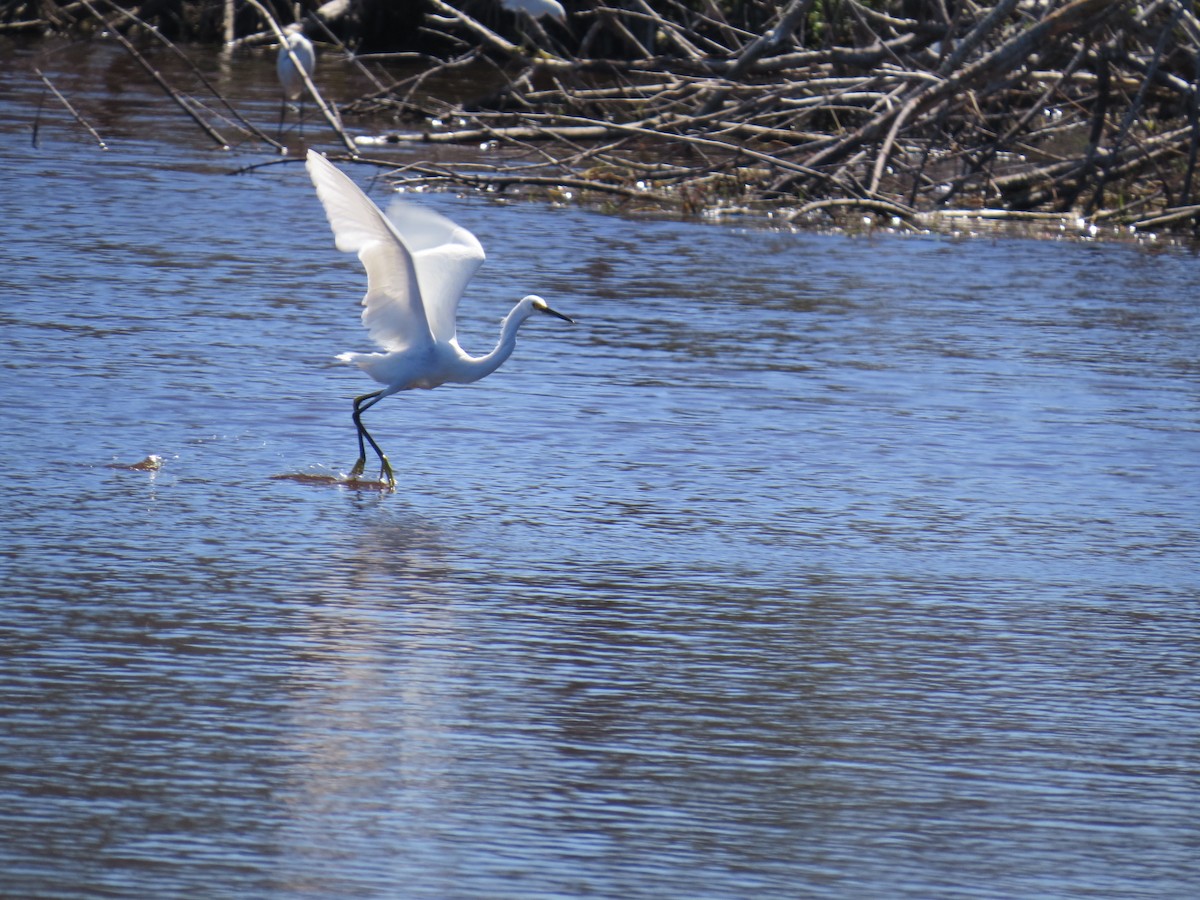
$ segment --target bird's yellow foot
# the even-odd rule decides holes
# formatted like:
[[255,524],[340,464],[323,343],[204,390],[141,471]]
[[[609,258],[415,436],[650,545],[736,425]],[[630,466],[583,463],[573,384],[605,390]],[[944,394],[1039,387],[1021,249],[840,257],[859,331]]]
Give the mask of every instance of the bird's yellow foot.
[[381,466],[380,479],[386,481],[390,490],[394,490],[396,486],[396,480],[394,476],[392,468],[389,461],[386,456],[381,456]]
[[363,473],[365,466],[365,457],[360,457],[349,472],[349,479],[354,480],[358,479]]

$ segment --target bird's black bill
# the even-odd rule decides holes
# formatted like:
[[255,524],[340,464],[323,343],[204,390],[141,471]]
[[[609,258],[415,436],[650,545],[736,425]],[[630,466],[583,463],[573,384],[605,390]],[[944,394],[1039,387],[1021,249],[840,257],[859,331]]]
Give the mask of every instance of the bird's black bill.
[[546,306],[538,306],[536,308],[545,313],[556,317],[572,324],[575,324],[575,320]]

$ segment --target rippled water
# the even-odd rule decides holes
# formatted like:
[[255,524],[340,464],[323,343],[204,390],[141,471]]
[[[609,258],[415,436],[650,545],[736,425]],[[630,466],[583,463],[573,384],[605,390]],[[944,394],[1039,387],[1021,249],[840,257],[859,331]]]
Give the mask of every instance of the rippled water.
[[[56,75],[105,124],[113,149],[103,155],[56,112],[31,147],[28,124],[38,98],[26,58],[10,47],[0,76],[2,387],[3,616],[0,622],[0,867],[3,896],[519,898],[1182,897],[1200,884],[1200,599],[1199,261],[1187,252],[1005,239],[843,238],[633,219],[435,193],[425,202],[476,231],[491,255],[463,306],[459,334],[469,351],[487,350],[511,301],[535,290],[580,323],[531,322],[507,366],[481,384],[390,398],[367,415],[401,479],[395,495],[275,479],[279,475],[342,473],[356,454],[348,400],[371,384],[332,356],[369,346],[356,320],[362,281],[355,259],[337,253],[303,169],[293,163],[234,178],[224,173],[262,157],[216,152],[136,79],[88,86],[87,47]],[[268,126],[276,110],[267,60],[235,60],[226,76]],[[150,454],[164,457],[160,471],[122,469]]]

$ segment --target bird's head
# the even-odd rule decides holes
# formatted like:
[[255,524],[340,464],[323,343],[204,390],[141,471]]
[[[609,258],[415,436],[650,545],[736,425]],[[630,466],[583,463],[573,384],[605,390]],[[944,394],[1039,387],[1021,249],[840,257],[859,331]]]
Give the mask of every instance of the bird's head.
[[523,307],[527,305],[530,314],[535,311],[544,313],[558,318],[572,324],[576,324],[573,319],[550,308],[544,299],[535,295],[528,295],[520,302]]

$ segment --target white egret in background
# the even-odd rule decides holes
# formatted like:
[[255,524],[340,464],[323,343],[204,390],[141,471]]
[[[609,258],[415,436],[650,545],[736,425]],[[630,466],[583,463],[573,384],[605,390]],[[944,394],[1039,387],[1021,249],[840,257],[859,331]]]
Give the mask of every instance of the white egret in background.
[[563,6],[556,0],[500,0],[502,7],[510,12],[523,12],[535,19],[546,16],[553,18],[564,24],[566,20],[566,14]]
[[388,395],[411,389],[431,389],[446,383],[472,383],[494,372],[514,351],[518,328],[537,311],[573,323],[570,318],[551,309],[543,299],[532,294],[522,298],[502,321],[499,342],[489,354],[472,358],[460,346],[456,337],[456,309],[469,280],[485,259],[483,248],[472,233],[424,207],[397,199],[385,215],[351,179],[321,155],[309,149],[306,166],[327,215],[339,250],[357,253],[367,272],[367,291],[363,299],[362,323],[383,352],[341,354],[338,359],[356,364],[384,388],[354,398],[352,418],[357,429],[359,456],[349,476],[360,477],[366,462],[365,440],[380,459],[381,474],[391,489],[396,485],[391,463],[362,423],[361,414]]
[[[562,25],[566,26],[566,13],[559,0],[500,0],[502,7],[507,10],[518,14],[523,13],[528,16],[530,25],[543,42],[549,43],[549,37],[545,32],[538,20],[543,17],[549,17],[555,19]],[[526,32],[523,24],[519,17],[517,25],[523,40],[530,45],[535,43]]]
[[288,101],[299,101],[299,118],[302,128],[303,116],[303,99],[305,91],[305,85],[301,70],[311,78],[315,65],[315,51],[313,45],[302,33],[303,26],[299,23],[292,23],[284,29],[285,42],[281,46],[277,57],[276,68],[283,95],[280,114],[279,131],[281,135]]

